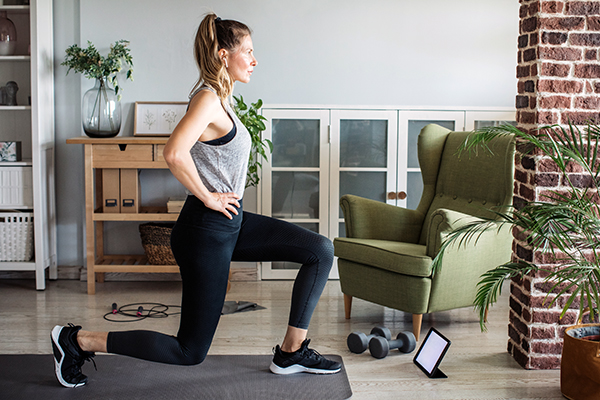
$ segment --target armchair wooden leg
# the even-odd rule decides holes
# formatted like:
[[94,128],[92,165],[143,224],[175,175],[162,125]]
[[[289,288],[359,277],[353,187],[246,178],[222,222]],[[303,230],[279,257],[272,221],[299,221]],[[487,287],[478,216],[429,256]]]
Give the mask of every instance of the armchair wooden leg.
[[352,301],[352,296],[350,296],[346,294],[344,294],[344,299],[345,317],[346,319],[350,319],[351,315]]
[[413,333],[417,341],[419,340],[420,333],[422,322],[422,320],[423,314],[413,314],[412,318],[413,320]]

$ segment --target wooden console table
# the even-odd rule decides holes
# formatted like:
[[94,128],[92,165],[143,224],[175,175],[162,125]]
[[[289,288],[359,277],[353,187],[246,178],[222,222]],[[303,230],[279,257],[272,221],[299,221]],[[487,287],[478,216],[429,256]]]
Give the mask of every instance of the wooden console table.
[[175,221],[179,214],[167,213],[166,207],[141,207],[138,213],[112,213],[104,212],[102,198],[102,169],[167,169],[162,153],[168,137],[121,137],[97,139],[85,136],[66,140],[68,144],[83,144],[85,153],[86,248],[87,282],[88,294],[95,294],[95,281],[104,282],[104,272],[142,272],[147,273],[170,272],[180,272],[177,265],[150,265],[145,255],[112,255],[104,254],[104,245],[103,234],[105,221]]

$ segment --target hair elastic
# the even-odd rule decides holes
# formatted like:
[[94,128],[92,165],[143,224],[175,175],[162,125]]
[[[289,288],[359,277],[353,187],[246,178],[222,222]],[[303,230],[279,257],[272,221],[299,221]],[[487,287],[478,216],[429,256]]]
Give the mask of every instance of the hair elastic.
[[221,22],[221,18],[219,17],[218,16],[215,20],[215,22]]

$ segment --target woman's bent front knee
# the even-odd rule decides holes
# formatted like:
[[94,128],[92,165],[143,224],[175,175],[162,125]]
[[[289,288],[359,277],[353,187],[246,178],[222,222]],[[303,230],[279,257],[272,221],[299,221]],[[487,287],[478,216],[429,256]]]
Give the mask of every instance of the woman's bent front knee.
[[333,262],[334,258],[334,247],[332,241],[326,237],[322,235],[318,235],[318,238],[315,242],[314,247],[310,250],[313,250],[317,255],[319,259],[320,264],[331,266]]

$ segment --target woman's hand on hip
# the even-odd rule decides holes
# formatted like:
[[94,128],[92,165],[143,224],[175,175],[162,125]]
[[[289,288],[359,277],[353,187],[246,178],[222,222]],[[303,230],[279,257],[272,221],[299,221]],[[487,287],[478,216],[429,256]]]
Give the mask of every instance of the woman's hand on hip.
[[204,203],[207,208],[223,213],[227,218],[232,219],[230,212],[238,216],[237,208],[240,208],[239,200],[240,196],[235,193],[210,193],[210,195]]

